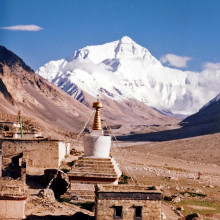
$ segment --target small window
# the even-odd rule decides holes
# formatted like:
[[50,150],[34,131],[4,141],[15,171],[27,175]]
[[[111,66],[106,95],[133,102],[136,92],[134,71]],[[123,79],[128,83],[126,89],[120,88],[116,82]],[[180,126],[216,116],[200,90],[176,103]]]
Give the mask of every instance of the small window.
[[9,131],[9,127],[7,126],[5,126],[4,129],[5,131]]
[[137,206],[135,207],[134,208],[134,219],[142,219],[142,206]]
[[123,206],[115,206],[114,209],[114,218],[117,219],[122,219],[123,218],[122,207]]

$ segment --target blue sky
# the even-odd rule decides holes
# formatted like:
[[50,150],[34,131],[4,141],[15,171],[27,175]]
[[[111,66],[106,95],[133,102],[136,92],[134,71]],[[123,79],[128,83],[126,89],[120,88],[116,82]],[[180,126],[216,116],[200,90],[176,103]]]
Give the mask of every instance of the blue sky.
[[126,35],[130,37],[139,44],[149,49],[153,56],[159,59],[167,54],[173,54],[190,58],[187,63],[187,66],[181,69],[187,70],[200,71],[205,62],[220,63],[220,0],[108,0],[0,0],[0,27],[9,27],[19,25],[36,25],[43,29],[36,31],[17,31],[0,28],[0,44],[13,51],[35,70],[50,60],[55,60],[67,57],[76,50],[89,45],[96,45],[117,40]]

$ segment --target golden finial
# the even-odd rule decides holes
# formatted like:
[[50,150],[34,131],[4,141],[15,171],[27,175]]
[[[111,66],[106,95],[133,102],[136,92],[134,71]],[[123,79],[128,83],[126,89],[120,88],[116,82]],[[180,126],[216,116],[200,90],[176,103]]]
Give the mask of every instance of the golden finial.
[[100,108],[103,108],[103,105],[101,101],[100,103],[99,96],[98,94],[97,96],[97,102],[94,102],[93,104],[93,108],[97,109],[96,110],[95,114],[94,119],[92,130],[102,130],[101,120],[100,115]]

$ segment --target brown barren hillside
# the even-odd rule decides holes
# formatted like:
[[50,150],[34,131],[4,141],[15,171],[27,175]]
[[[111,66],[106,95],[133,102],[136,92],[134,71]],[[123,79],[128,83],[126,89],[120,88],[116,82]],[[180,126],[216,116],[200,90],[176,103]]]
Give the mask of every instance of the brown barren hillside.
[[57,129],[69,130],[75,132],[81,129],[91,111],[91,110],[84,105],[73,99],[60,89],[34,73],[34,71],[23,62],[20,58],[10,51],[1,46],[0,49],[0,113],[16,115],[19,109],[23,116],[29,116],[33,118],[38,122],[41,123],[44,130]]
[[[100,99],[103,103],[104,107],[102,110],[103,126],[109,126],[118,127],[113,125],[118,125],[119,128],[114,131],[115,135],[116,134],[128,133],[134,131],[136,132],[141,131],[141,132],[146,131],[152,131],[152,127],[158,127],[157,130],[166,129],[172,129],[172,126],[176,127],[179,121],[179,119],[174,118],[166,116],[162,114],[148,106],[138,101],[133,99],[128,101],[118,102],[120,101],[114,101],[105,96],[101,94]],[[84,99],[83,103],[91,108],[92,108],[92,104],[96,99],[83,91]]]

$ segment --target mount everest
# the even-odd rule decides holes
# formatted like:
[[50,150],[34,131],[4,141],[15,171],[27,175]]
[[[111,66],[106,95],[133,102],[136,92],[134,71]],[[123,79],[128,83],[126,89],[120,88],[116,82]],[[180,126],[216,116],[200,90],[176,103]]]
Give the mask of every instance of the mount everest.
[[130,38],[126,36],[120,39],[120,40],[96,46],[88,46],[79,50],[74,52],[72,56],[67,58],[56,61],[50,61],[36,71],[40,75],[61,88],[75,98],[82,102],[85,98],[84,93],[85,92],[94,97],[99,93],[102,99],[103,95],[118,102],[122,102],[132,100],[136,100],[161,111],[170,111],[175,114],[184,114],[188,115],[196,112],[205,104],[219,93],[220,83],[220,70],[207,67],[201,72],[184,71],[163,66],[147,49],[139,45]]

